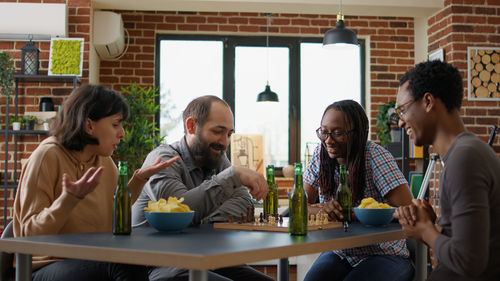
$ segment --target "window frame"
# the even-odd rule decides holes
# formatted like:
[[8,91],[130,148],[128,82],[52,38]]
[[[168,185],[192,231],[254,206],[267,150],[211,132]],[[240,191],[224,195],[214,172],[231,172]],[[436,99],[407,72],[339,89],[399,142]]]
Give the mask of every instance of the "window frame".
[[[160,71],[160,45],[162,40],[192,40],[201,41],[206,40],[219,41],[223,41],[223,98],[229,105],[236,117],[235,106],[235,48],[241,46],[266,46],[266,36],[236,36],[185,34],[157,34],[155,45],[155,70],[154,81],[155,87],[159,87],[160,81],[159,73]],[[300,156],[301,150],[300,145],[301,141],[300,122],[301,118],[300,99],[300,43],[322,43],[322,37],[283,37],[279,36],[273,37],[269,36],[269,47],[289,47],[289,53],[289,136],[288,153],[289,163],[300,162],[301,158]],[[361,105],[365,108],[366,86],[365,56],[366,52],[365,39],[358,39],[360,50],[360,87],[361,91],[360,95]],[[156,104],[161,104],[159,95],[156,99]],[[155,115],[155,119],[159,121],[159,113]]]

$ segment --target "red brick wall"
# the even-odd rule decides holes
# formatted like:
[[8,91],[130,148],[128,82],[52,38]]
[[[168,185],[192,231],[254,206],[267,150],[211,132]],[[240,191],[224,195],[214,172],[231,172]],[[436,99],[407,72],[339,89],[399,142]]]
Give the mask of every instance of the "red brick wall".
[[[491,126],[500,124],[500,101],[477,101],[468,99],[467,66],[467,47],[471,46],[492,47],[500,47],[500,0],[446,0],[443,9],[428,19],[429,53],[439,48],[444,48],[445,60],[451,63],[459,69],[463,77],[464,93],[463,105],[461,111],[466,129],[476,134],[485,141],[488,141]],[[497,136],[494,143],[494,149],[500,156],[500,138]]]
[[[90,26],[90,0],[51,0],[50,3],[67,3],[68,11],[68,37],[81,37],[85,38],[82,83],[88,83]],[[27,111],[38,111],[38,107],[41,97],[51,97],[56,105],[60,105],[65,96],[71,92],[72,87],[72,83],[65,84],[21,83],[19,89],[19,115],[23,115]],[[30,154],[44,137],[36,135],[28,135],[18,137],[18,151],[17,176],[19,177],[21,165],[19,159],[28,158]],[[20,72],[21,47],[27,43],[20,41],[16,42],[0,41],[0,52],[6,52],[15,59],[16,73]],[[49,61],[50,42],[35,42],[35,44],[40,51],[39,56],[40,67],[39,74],[47,74]],[[0,183],[4,182],[5,139],[4,135],[0,133],[0,170],[1,176]],[[0,95],[0,128],[4,130],[5,126],[6,100],[4,95]],[[12,135],[9,138],[8,157],[9,161],[8,168],[12,169],[14,165],[13,159],[14,141]],[[0,187],[0,228],[3,228],[4,206],[4,189]],[[8,200],[7,204],[9,208],[7,214],[9,218],[12,217],[13,191],[11,188],[7,193]],[[13,94],[10,100],[9,114],[11,117],[14,113]],[[18,2],[43,3],[48,1],[37,0],[33,1],[1,1],[4,2]],[[13,174],[11,169],[8,174],[9,184],[13,182]]]
[[[132,82],[153,86],[154,83],[155,41],[156,33],[180,32],[184,31],[188,32],[230,34],[241,32],[263,36],[266,30],[266,17],[261,13],[172,12],[114,11],[122,14],[125,26],[129,31],[131,38],[131,44],[125,56],[118,61],[102,61],[100,71],[101,82],[118,90]],[[371,107],[369,111],[372,128],[375,124],[375,117],[378,106],[390,100],[395,100],[399,77],[414,64],[414,22],[412,18],[346,16],[346,27],[353,29],[360,36],[370,36],[370,67],[371,90],[368,94],[371,98]],[[285,36],[321,36],[336,24],[335,15],[276,14],[271,19],[270,35]],[[374,132],[371,139],[376,139]]]
[[[157,32],[175,32],[184,31],[206,33],[236,34],[242,32],[263,36],[266,30],[266,16],[258,13],[159,12],[115,11],[122,14],[125,26],[130,34],[130,45],[126,54],[119,61],[102,61],[100,68],[100,83],[118,90],[132,82],[150,86],[154,86],[155,36]],[[374,125],[377,108],[380,104],[395,99],[399,76],[414,64],[414,24],[412,18],[346,16],[346,25],[359,35],[370,37],[370,67],[371,91],[367,94],[371,100],[369,112],[372,128]],[[290,36],[321,36],[335,25],[335,15],[328,15],[275,14],[272,19],[270,31],[271,35]],[[84,70],[83,83],[88,82],[88,68],[90,17],[90,7],[89,0],[72,0],[68,2],[69,12],[69,37],[85,37]],[[37,110],[40,97],[49,96],[53,98],[57,106],[69,92],[68,85],[24,85],[20,90],[20,113],[31,110]],[[37,136],[26,136],[20,138],[18,149],[20,153],[18,159],[27,157],[41,139]],[[0,51],[6,51],[16,58],[16,68],[20,68],[20,49],[25,42],[0,42]],[[50,43],[46,42],[35,42],[40,51],[41,73],[47,73]],[[4,101],[0,109],[5,117]],[[13,151],[13,146],[9,143],[9,151]],[[3,171],[3,160],[0,167]],[[1,152],[0,160],[4,159]],[[376,139],[375,133],[371,139]],[[9,112],[13,112],[12,105]],[[10,152],[9,159],[13,157]]]

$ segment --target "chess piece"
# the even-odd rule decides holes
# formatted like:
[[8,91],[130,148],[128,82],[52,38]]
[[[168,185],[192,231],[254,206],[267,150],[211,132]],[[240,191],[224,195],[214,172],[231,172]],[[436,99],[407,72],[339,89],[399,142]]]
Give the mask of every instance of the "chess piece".
[[348,223],[349,222],[345,221],[343,223],[344,232],[347,232],[348,230]]
[[279,217],[279,223],[282,224],[283,224],[283,215],[280,214]]
[[259,222],[262,223],[264,223],[263,215],[262,211],[260,214],[260,218]]
[[326,214],[324,214],[324,224],[328,224],[329,222],[328,215]]
[[252,203],[251,210],[251,214],[250,212],[251,218],[251,220],[254,221],[255,219],[255,207]]
[[247,209],[246,222],[254,221],[253,220],[253,219],[251,215],[251,207],[247,207]]
[[318,213],[316,217],[315,225],[316,223],[316,225],[320,225],[321,223],[321,217],[322,213]]
[[228,221],[229,223],[233,223],[233,215],[229,214]]

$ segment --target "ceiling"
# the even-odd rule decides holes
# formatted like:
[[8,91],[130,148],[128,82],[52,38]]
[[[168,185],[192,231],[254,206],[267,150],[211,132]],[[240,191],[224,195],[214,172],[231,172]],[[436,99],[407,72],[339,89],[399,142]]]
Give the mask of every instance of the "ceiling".
[[[156,11],[197,11],[228,12],[253,12],[276,13],[324,14],[336,14],[339,10],[339,0],[143,0],[139,1],[135,0],[92,0],[93,8],[98,9],[131,10]],[[413,17],[419,18],[430,16],[442,8],[444,0],[340,0],[342,3],[342,10],[345,15],[378,16],[390,16]]]

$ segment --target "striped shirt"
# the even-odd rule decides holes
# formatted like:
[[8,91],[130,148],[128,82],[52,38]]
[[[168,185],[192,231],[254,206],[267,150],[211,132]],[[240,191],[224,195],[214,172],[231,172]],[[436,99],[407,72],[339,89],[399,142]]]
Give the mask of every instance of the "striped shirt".
[[[406,180],[389,152],[379,145],[371,141],[367,141],[365,153],[365,188],[363,194],[363,198],[371,197],[380,202],[389,203],[384,197],[392,190],[402,184],[407,184]],[[409,257],[409,253],[404,240],[395,240],[374,245],[333,251],[342,258],[346,258],[351,266],[355,266],[368,256],[377,255],[389,255],[405,257]],[[303,175],[303,180],[312,187],[317,189],[321,203],[325,203],[325,198],[321,192],[319,184],[320,151],[321,143],[316,148],[310,161]],[[340,175],[337,168],[334,178],[338,184]],[[353,206],[359,205],[360,201],[354,202]]]

